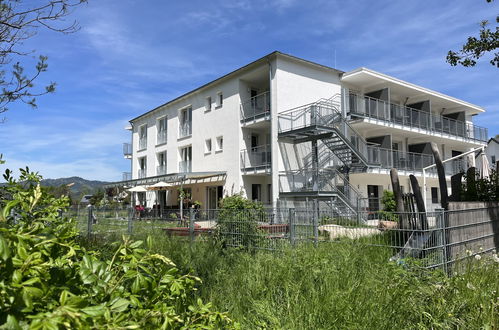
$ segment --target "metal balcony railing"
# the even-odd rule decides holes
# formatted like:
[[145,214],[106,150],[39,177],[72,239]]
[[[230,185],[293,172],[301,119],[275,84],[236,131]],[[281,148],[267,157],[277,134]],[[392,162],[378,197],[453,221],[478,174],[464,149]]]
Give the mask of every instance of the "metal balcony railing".
[[[433,155],[395,150],[386,149],[373,146],[368,146],[368,154],[367,156],[370,162],[380,164],[381,168],[389,169],[394,168],[412,172],[417,171],[421,173],[422,169],[435,163]],[[453,175],[467,170],[469,164],[468,164],[467,159],[457,159],[450,162],[444,163],[444,167],[446,175]],[[431,168],[428,173],[436,173],[436,168]]]
[[157,144],[163,144],[167,142],[167,131],[165,130],[161,131],[158,131],[157,136]]
[[141,179],[146,177],[146,169],[139,169],[138,172],[138,178]]
[[140,138],[139,141],[139,150],[143,150],[147,148],[147,138]]
[[187,137],[192,135],[192,122],[185,122],[179,126],[179,136],[180,138]]
[[125,158],[131,158],[132,156],[132,145],[129,143],[123,143],[123,154]]
[[186,160],[188,161],[180,161],[179,164],[179,172],[182,173],[188,173],[192,171],[192,161],[190,160]]
[[167,167],[165,163],[164,165],[160,165],[156,167],[156,174],[159,175],[165,175],[167,172]]
[[262,145],[264,146],[259,146],[248,149],[241,150],[240,154],[241,158],[241,169],[244,171],[254,171],[261,170],[270,171],[271,167],[271,145]]
[[122,181],[127,181],[132,180],[132,176],[130,172],[123,172],[122,175]]
[[271,92],[267,91],[253,97],[245,101],[240,105],[241,119],[242,122],[259,119],[260,118],[264,118],[268,116],[270,119],[270,93]]
[[279,175],[279,188],[281,193],[306,193],[308,192],[323,193],[327,192],[335,194],[353,210],[361,209],[366,203],[366,199],[348,180],[342,173],[335,169],[320,169],[316,170],[310,169],[299,169],[301,170],[281,172]]
[[349,99],[349,107],[352,115],[375,119],[410,127],[413,128],[424,129],[432,133],[439,133],[476,141],[486,142],[488,138],[488,132],[487,128],[481,127],[468,123],[439,115],[433,114],[409,107],[391,103],[364,95],[350,94]]

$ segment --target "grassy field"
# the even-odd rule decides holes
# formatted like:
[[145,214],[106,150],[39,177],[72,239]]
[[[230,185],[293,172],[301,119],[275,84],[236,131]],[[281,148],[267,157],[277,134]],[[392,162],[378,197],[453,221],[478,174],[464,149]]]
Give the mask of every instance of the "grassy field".
[[[190,245],[184,239],[172,238],[156,233],[154,237],[154,250],[172,259],[183,271],[199,276],[203,281],[198,295],[206,301],[211,301],[217,309],[226,311],[246,329],[430,329],[499,329],[499,263],[490,258],[472,259],[461,265],[465,269],[462,273],[449,277],[438,271],[429,271],[419,267],[417,261],[400,264],[387,262],[394,252],[390,248],[371,247],[361,244],[322,243],[316,248],[306,243],[294,249],[285,249],[281,252],[249,252],[233,249],[223,249],[210,239]],[[91,244],[104,254],[109,253],[108,245],[99,239]],[[135,235],[138,240],[142,235]]]

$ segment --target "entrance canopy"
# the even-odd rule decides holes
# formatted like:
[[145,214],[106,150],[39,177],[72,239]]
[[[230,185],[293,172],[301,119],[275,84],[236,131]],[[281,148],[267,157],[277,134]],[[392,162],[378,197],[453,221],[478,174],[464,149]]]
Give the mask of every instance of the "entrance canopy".
[[[114,188],[116,187],[129,188],[128,191],[138,191],[136,190],[129,190],[141,186],[149,186],[148,190],[164,190],[173,187],[191,184],[215,182],[225,181],[226,175],[226,171],[223,172],[200,172],[176,173],[145,178],[132,180],[122,181],[110,183],[105,185],[104,188]],[[141,191],[148,191],[147,190],[138,190]]]

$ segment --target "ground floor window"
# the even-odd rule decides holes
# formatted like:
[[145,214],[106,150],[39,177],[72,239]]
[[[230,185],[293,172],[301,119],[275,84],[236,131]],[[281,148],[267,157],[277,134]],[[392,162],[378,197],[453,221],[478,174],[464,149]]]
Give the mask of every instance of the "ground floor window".
[[251,199],[254,201],[261,201],[261,184],[252,184]]
[[439,202],[438,197],[438,188],[436,187],[432,187],[431,190],[431,195],[432,203],[437,203]]

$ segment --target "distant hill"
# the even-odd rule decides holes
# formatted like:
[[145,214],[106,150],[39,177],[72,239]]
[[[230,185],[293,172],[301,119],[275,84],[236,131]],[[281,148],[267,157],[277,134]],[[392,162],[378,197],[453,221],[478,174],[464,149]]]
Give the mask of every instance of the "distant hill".
[[93,180],[87,180],[80,177],[75,177],[52,179],[45,179],[41,181],[41,185],[44,186],[57,187],[63,185],[67,185],[73,183],[73,184],[70,188],[71,193],[72,197],[79,197],[83,193],[92,194],[99,189],[103,187],[103,185],[107,184],[108,182]]

